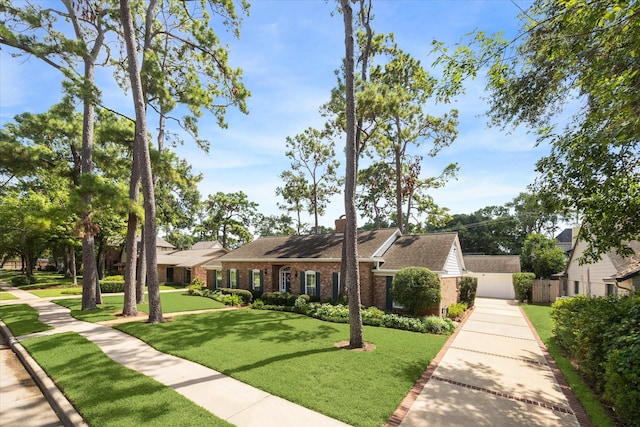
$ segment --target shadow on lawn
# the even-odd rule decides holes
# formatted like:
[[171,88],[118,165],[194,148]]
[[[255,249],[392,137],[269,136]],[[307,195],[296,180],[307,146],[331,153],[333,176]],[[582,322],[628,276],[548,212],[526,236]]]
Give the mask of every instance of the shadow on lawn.
[[332,346],[331,348],[315,349],[300,351],[292,353],[284,354],[260,360],[254,363],[227,370],[225,373],[228,375],[233,376],[238,373],[264,367],[267,365],[278,362],[311,355],[316,355],[322,353],[328,353],[342,350]]
[[232,310],[204,314],[179,316],[172,322],[157,324],[130,323],[117,326],[120,330],[129,333],[168,351],[175,351],[200,345],[211,340],[225,338],[235,338],[239,341],[245,341],[251,339],[280,344],[286,344],[293,341],[302,342],[326,339],[341,330],[332,325],[319,323],[310,328],[300,328],[292,326],[289,322],[298,320],[302,322],[313,320],[296,314],[275,312],[242,310]]

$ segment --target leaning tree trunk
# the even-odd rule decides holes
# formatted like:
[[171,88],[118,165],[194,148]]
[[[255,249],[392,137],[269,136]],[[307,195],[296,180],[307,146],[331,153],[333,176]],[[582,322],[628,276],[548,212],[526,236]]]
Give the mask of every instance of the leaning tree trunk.
[[141,81],[138,65],[136,43],[130,7],[128,0],[120,0],[120,12],[128,58],[128,66],[136,116],[136,134],[134,140],[134,150],[139,157],[139,164],[141,168],[141,175],[144,201],[145,223],[145,243],[147,247],[147,275],[149,298],[149,322],[154,323],[163,321],[160,299],[157,269],[157,255],[155,246],[156,226],[155,198],[149,150],[147,139],[146,113]]
[[355,202],[357,164],[356,125],[354,58],[353,14],[349,0],[341,0],[345,32],[345,72],[346,94],[346,117],[347,121],[346,134],[346,151],[345,204],[346,225],[344,237],[344,246],[346,278],[345,283],[348,290],[349,300],[350,330],[350,348],[360,348],[364,347],[362,320],[360,305],[360,291],[357,246],[357,220]]

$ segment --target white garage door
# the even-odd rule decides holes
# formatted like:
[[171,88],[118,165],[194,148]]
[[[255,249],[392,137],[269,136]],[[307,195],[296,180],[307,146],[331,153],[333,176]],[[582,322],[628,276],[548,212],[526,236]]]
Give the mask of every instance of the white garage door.
[[512,274],[508,273],[469,273],[464,275],[478,278],[477,297],[508,299],[515,299],[515,294],[512,282]]

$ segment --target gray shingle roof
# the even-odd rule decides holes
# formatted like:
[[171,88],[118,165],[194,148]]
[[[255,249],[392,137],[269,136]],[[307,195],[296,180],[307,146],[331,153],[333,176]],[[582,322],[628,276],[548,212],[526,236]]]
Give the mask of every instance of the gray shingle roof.
[[463,256],[466,268],[469,272],[478,273],[516,273],[521,272],[520,257],[516,255],[465,255]]
[[419,266],[428,268],[433,271],[443,271],[452,246],[456,240],[457,233],[434,233],[423,235],[410,235],[399,237],[383,256],[385,262],[379,267],[384,270],[398,270],[405,267],[414,266]]
[[221,248],[222,249],[193,249],[173,252],[169,254],[157,253],[157,265],[166,265],[190,268],[207,262],[217,258],[227,251]]
[[[319,234],[317,235],[273,237],[263,237],[236,249],[220,258],[220,261],[262,259],[341,259],[343,236],[338,234]],[[384,229],[380,230],[362,231],[358,233],[358,254],[360,259],[368,259],[374,257],[379,249],[396,233],[397,229]]]

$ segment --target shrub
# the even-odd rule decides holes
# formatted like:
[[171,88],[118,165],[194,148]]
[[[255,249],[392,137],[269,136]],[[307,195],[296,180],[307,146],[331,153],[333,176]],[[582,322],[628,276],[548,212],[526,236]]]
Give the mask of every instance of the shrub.
[[410,331],[417,332],[426,332],[425,323],[419,318],[409,317],[403,316],[396,314],[385,314],[382,319],[382,323],[385,327]]
[[187,289],[188,295],[197,296],[206,296],[203,291],[204,291],[203,286],[197,283],[193,283],[187,287]]
[[243,305],[243,301],[239,294],[223,294],[220,300],[220,302],[224,303],[226,305],[234,306],[238,306]]
[[241,300],[243,305],[248,305],[252,302],[253,298],[252,294],[249,290],[233,288],[223,288],[219,290],[224,294],[231,295],[237,295]]
[[31,275],[21,275],[15,277],[11,279],[12,284],[17,287],[24,286],[37,283],[37,279],[35,276]]
[[[294,308],[295,312],[307,315],[310,309],[308,304],[309,300],[309,296],[307,295],[300,295],[296,300],[294,304]],[[306,297],[308,298],[303,298]]]
[[294,306],[296,300],[298,295],[285,292],[270,292],[262,294],[261,298],[266,305],[287,306]]
[[424,320],[425,328],[424,332],[435,334],[450,334],[454,332],[456,327],[454,322],[451,319],[438,317],[439,316],[428,316],[423,319]]
[[124,280],[118,281],[114,280],[110,280],[106,281],[102,280],[100,283],[101,292],[106,293],[119,293],[124,292],[124,287],[125,283]]
[[474,306],[477,288],[478,280],[476,277],[462,277],[460,284],[460,302],[466,304],[468,308]]
[[194,278],[191,283],[191,286],[196,286],[200,288],[201,289],[205,287],[205,285],[204,281],[199,278]]
[[363,324],[375,326],[381,326],[383,317],[385,313],[381,310],[375,307],[370,307],[361,311]]
[[451,304],[448,308],[448,317],[452,319],[454,319],[458,318],[466,311],[468,307],[466,303],[459,303]]
[[597,392],[604,391],[603,397],[609,401],[617,414],[623,420],[622,424],[640,426],[640,408],[637,404],[640,399],[640,295],[628,297],[619,297],[615,296],[592,298],[580,296],[558,300],[552,306],[551,316],[554,322],[554,333],[558,341],[578,363],[581,372],[589,382],[593,384]]
[[403,305],[404,309],[410,314],[417,314],[424,311],[437,304],[441,301],[441,285],[437,275],[427,268],[417,267],[409,267],[401,269],[397,272],[394,278],[391,293],[393,300]]
[[251,306],[253,309],[264,309],[265,305],[263,301],[260,299],[255,299]]
[[349,319],[349,312],[348,307],[341,305],[335,305],[314,303],[310,303],[309,306],[310,309],[309,312],[311,316],[322,320],[334,322],[339,323],[348,323]]
[[115,275],[111,276],[106,276],[101,280],[101,284],[103,282],[120,282],[120,281],[124,282],[124,276],[122,275]]
[[533,284],[535,277],[535,273],[514,273],[512,276],[512,281],[514,288],[516,299],[522,302],[531,300],[531,292]]

